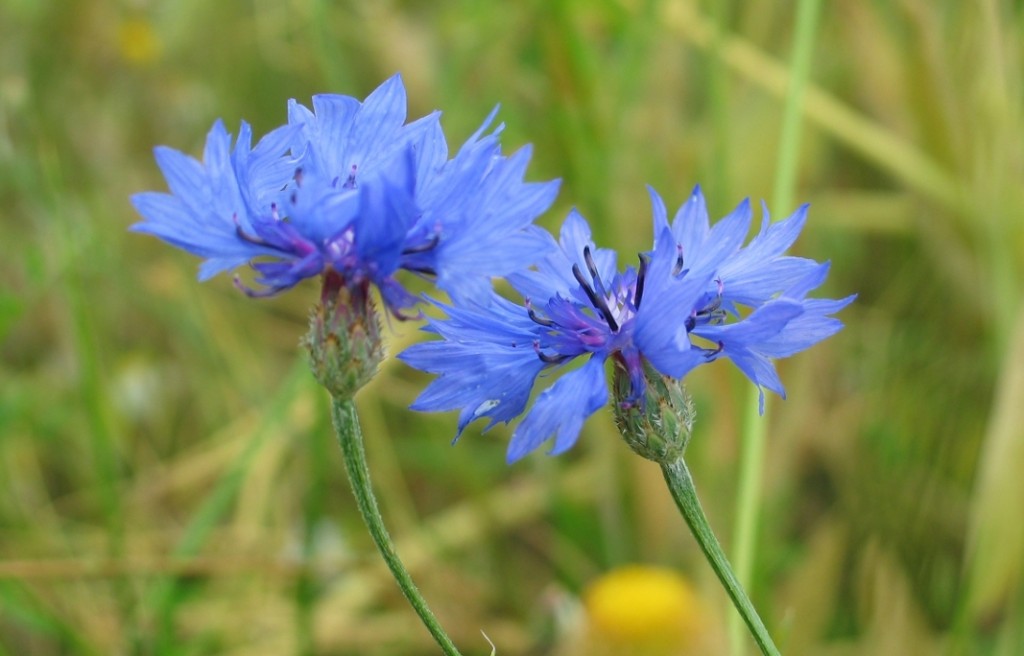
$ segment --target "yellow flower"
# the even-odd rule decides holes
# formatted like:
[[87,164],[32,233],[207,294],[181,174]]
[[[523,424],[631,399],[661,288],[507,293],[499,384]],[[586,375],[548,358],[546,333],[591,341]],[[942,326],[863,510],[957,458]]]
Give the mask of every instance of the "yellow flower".
[[122,57],[131,64],[143,66],[153,62],[159,57],[162,45],[150,22],[140,18],[130,18],[122,21],[118,26],[118,41],[119,51]]
[[643,565],[628,565],[613,570],[596,581],[584,592],[583,599],[588,623],[587,632],[588,649],[597,654],[675,656],[680,654],[701,653],[693,650],[706,643],[708,628],[700,602],[690,585],[682,576],[670,569]]

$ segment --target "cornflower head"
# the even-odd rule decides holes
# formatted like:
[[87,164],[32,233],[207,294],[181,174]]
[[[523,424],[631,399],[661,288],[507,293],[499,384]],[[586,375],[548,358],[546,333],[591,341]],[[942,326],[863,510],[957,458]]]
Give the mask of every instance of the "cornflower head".
[[[457,301],[480,295],[490,288],[489,279],[530,265],[551,241],[531,222],[549,207],[557,193],[558,182],[528,183],[522,179],[532,151],[527,147],[503,157],[498,139],[502,126],[488,132],[496,110],[450,159],[438,111],[406,124],[406,91],[397,74],[363,100],[341,95],[314,95],[311,109],[290,100],[287,124],[272,130],[252,147],[252,130],[244,121],[234,142],[222,123],[216,122],[208,134],[202,162],[170,148],[160,146],[154,151],[171,193],[143,192],[131,199],[144,220],[131,227],[206,259],[198,271],[201,281],[247,263],[256,271],[253,288],[235,278],[236,286],[250,296],[270,296],[289,289],[307,278],[322,276],[321,305],[314,314],[310,346],[341,340],[346,348],[313,356],[314,362],[335,359],[366,361],[357,378],[365,382],[381,357],[377,321],[368,292],[374,285],[391,314],[403,320],[418,300],[395,278],[400,269],[430,279]],[[327,386],[352,386],[347,379]]]
[[[652,189],[655,237],[653,250],[639,255],[638,265],[618,270],[614,251],[595,247],[587,221],[574,209],[564,221],[557,247],[532,270],[507,276],[524,301],[520,305],[493,293],[490,300],[443,306],[447,319],[431,319],[425,329],[443,338],[414,345],[398,357],[413,367],[439,375],[414,402],[413,409],[428,411],[460,410],[456,440],[469,423],[480,418],[506,423],[524,413],[538,375],[582,360],[582,365],[564,374],[540,394],[514,432],[508,450],[509,463],[519,459],[553,436],[552,455],[564,452],[575,443],[584,421],[609,401],[605,361],[614,361],[616,410],[621,425],[631,412],[646,413],[652,395],[660,405],[690,370],[721,357],[729,358],[762,392],[766,388],[785,396],[771,359],[792,355],[837,332],[843,325],[831,316],[854,299],[807,299],[807,295],[825,280],[829,264],[782,255],[797,237],[806,219],[806,205],[784,221],[772,225],[765,211],[760,232],[744,247],[752,216],[748,201],[711,227],[699,186],[669,224],[663,201]],[[668,400],[687,435],[692,417],[685,394]],[[652,445],[675,452],[653,454],[671,458],[686,445]],[[669,421],[656,413],[655,422]]]

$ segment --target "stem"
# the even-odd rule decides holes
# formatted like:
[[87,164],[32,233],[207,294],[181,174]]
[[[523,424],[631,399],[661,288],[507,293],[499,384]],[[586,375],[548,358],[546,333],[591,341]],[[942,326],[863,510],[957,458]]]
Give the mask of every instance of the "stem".
[[[749,587],[752,583],[755,546],[759,521],[763,466],[765,455],[767,417],[761,416],[759,412],[759,393],[756,387],[750,386],[751,393],[746,401],[741,439],[739,473],[736,514],[734,519],[732,556],[738,580]],[[742,641],[743,628],[733,615],[729,621],[730,653],[734,656],[743,656],[745,650]]]
[[354,404],[350,399],[340,400],[335,397],[332,401],[332,418],[344,458],[345,465],[360,512],[377,546],[403,593],[445,654],[459,656],[460,654],[427,605],[395,551],[392,541],[385,527],[373,493],[363,443],[360,425]]
[[773,187],[773,209],[777,218],[783,216],[783,212],[791,211],[796,184],[803,111],[804,90],[812,61],[818,17],[820,10],[820,0],[800,0],[797,7],[793,48],[790,64],[790,77],[784,104],[775,181]]
[[[792,208],[797,176],[804,90],[812,61],[814,41],[820,8],[820,0],[800,0],[797,9],[790,66],[790,74],[784,104],[777,165],[773,191],[773,214],[776,220],[786,215]],[[760,390],[752,386],[745,413],[741,446],[741,467],[734,532],[735,540],[733,555],[738,579],[750,586],[754,567],[754,550],[760,513],[762,473],[764,467],[767,418],[759,416]],[[744,651],[740,641],[742,629],[734,619],[729,623],[730,653],[734,656],[742,656]]]
[[677,505],[702,551],[718,577],[760,649],[765,656],[779,656],[779,652],[740,583],[735,576],[723,551],[710,526],[699,502],[693,480],[683,458],[672,462],[662,464],[662,470],[671,493]]

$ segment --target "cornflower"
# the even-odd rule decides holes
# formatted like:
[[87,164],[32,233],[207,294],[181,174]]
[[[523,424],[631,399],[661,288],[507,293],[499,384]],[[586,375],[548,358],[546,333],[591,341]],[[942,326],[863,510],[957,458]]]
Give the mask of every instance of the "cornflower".
[[235,278],[238,288],[252,296],[269,296],[288,289],[307,278],[324,275],[325,296],[345,288],[352,297],[365,298],[369,285],[377,286],[388,309],[399,318],[419,300],[394,278],[402,269],[430,279],[457,300],[489,289],[489,277],[502,275],[531,264],[548,241],[531,222],[552,204],[559,182],[527,183],[522,178],[532,150],[527,146],[509,157],[502,156],[498,138],[502,125],[485,135],[497,112],[496,108],[451,160],[437,111],[406,125],[406,92],[398,74],[382,84],[362,102],[344,95],[316,95],[311,110],[292,100],[288,107],[288,123],[271,131],[252,148],[252,128],[243,121],[236,142],[218,120],[208,134],[202,163],[167,146],[154,149],[171,193],[143,192],[131,199],[144,220],[132,227],[206,259],[198,271],[201,281],[247,263],[255,270],[255,289]]
[[573,209],[561,228],[558,246],[532,270],[507,277],[524,301],[519,305],[493,292],[488,300],[443,306],[447,319],[430,319],[426,328],[443,339],[414,345],[398,356],[411,366],[438,375],[411,406],[424,411],[460,410],[456,439],[474,419],[488,418],[486,429],[524,414],[535,382],[541,373],[584,361],[542,392],[513,433],[506,456],[514,463],[553,436],[551,454],[562,453],[575,444],[584,421],[607,403],[609,396],[605,362],[610,359],[616,367],[616,411],[646,408],[651,384],[664,388],[657,375],[677,382],[697,366],[727,357],[762,391],[766,389],[786,395],[771,359],[790,356],[837,332],[843,325],[831,316],[854,299],[810,299],[806,296],[824,281],[830,265],[782,254],[795,240],[807,219],[806,205],[783,221],[772,224],[765,210],[760,232],[744,247],[752,216],[747,200],[712,227],[699,186],[669,224],[663,201],[652,189],[654,248],[639,256],[638,266],[617,270],[615,252],[595,247],[587,221]]
[[312,310],[306,343],[314,376],[332,395],[332,418],[357,505],[380,552],[415,611],[446,654],[459,654],[419,593],[390,540],[374,498],[353,397],[375,373],[384,355],[378,316],[370,291],[375,286],[390,313],[402,320],[419,301],[395,276],[402,270],[430,279],[457,302],[486,297],[491,279],[529,266],[552,245],[549,236],[531,223],[553,203],[559,182],[529,183],[522,180],[532,152],[529,146],[503,157],[498,140],[502,125],[488,132],[497,108],[451,159],[437,112],[406,124],[406,93],[400,77],[395,75],[362,101],[343,95],[314,95],[311,109],[291,100],[286,124],[272,130],[253,147],[251,126],[243,122],[235,142],[219,120],[208,133],[202,162],[170,148],[157,147],[155,154],[170,191],[138,193],[131,199],[144,220],[132,227],[205,259],[198,272],[201,281],[247,263],[256,271],[252,287],[235,277],[235,285],[249,296],[270,296],[291,288],[307,278],[322,278],[319,304]]

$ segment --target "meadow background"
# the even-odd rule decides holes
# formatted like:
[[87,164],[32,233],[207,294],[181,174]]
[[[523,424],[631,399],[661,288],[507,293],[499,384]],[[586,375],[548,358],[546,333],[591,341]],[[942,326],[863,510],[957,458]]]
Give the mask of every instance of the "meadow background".
[[[573,204],[594,223],[598,244],[615,245],[625,261],[650,245],[648,183],[675,209],[699,181],[717,218],[748,196],[788,215],[773,196],[796,3],[540,0],[519,2],[0,0],[0,655],[425,654],[437,652],[382,567],[355,511],[328,419],[328,397],[309,376],[297,345],[318,290],[312,282],[274,299],[253,301],[237,292],[227,275],[198,285],[195,258],[125,229],[138,219],[127,199],[135,191],[165,188],[150,149],[163,143],[198,156],[209,125],[220,116],[233,132],[244,117],[260,134],[285,121],[286,100],[329,91],[362,97],[396,71],[404,74],[412,117],[440,108],[449,142],[459,145],[499,101],[506,151],[534,143],[531,179],[563,178],[558,204],[541,222],[554,230]],[[792,203],[811,202],[810,222],[793,252],[834,264],[822,296],[860,295],[842,314],[845,331],[780,366],[790,399],[770,399],[752,596],[785,654],[1024,654],[1024,10],[1018,2],[937,0],[838,0],[821,4],[802,109]],[[400,551],[429,601],[464,653],[488,654],[484,630],[502,654],[597,654],[581,594],[594,579],[627,563],[664,564],[685,576],[696,592],[707,644],[723,645],[728,602],[678,516],[655,467],[631,455],[604,411],[590,421],[572,453],[504,465],[507,430],[470,431],[452,448],[455,415],[419,415],[406,408],[428,379],[391,358],[358,397],[376,489]],[[730,549],[747,382],[721,362],[688,378],[700,418],[687,457],[712,524]],[[415,323],[391,323],[390,353],[420,338]]]

